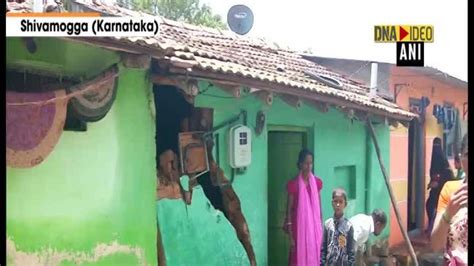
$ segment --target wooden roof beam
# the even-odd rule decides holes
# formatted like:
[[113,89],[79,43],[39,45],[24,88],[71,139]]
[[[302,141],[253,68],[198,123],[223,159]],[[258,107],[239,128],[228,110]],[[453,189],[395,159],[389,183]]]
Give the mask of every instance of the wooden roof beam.
[[354,119],[355,117],[355,110],[353,108],[349,108],[344,106],[338,106],[337,109],[341,111],[341,112],[345,114],[345,116],[349,119]]
[[232,85],[215,81],[214,80],[213,84],[220,89],[231,95],[235,98],[240,98],[241,96],[241,89],[239,85]]
[[152,75],[151,79],[154,84],[161,85],[167,85],[176,87],[180,89],[186,94],[191,96],[195,96],[199,93],[198,82],[196,79],[191,79],[187,80],[187,81],[179,78],[166,76],[156,75]]
[[324,113],[328,112],[329,108],[329,104],[317,101],[311,100],[306,100],[305,103],[309,105],[316,109],[320,112]]
[[390,112],[352,102],[328,95],[314,93],[308,90],[304,90],[285,85],[272,82],[240,77],[235,75],[211,72],[197,69],[194,69],[186,74],[195,78],[232,81],[246,86],[258,88],[268,88],[277,93],[289,94],[295,96],[327,103],[337,106],[345,106],[350,107],[356,110],[364,111],[378,115],[391,117],[390,118],[400,121],[409,121],[413,118],[405,115]]
[[144,54],[134,54],[122,52],[123,53],[120,53],[122,63],[125,67],[129,68],[148,69],[151,65],[151,56]]
[[299,97],[292,95],[284,94],[280,94],[279,96],[284,102],[293,107],[297,109],[299,109],[301,108],[303,104]]
[[389,119],[389,122],[390,126],[397,128],[399,125],[398,121],[391,119]]
[[252,92],[256,97],[262,101],[264,105],[269,106],[271,106],[273,102],[273,94],[271,91],[263,90],[258,90],[253,92]]

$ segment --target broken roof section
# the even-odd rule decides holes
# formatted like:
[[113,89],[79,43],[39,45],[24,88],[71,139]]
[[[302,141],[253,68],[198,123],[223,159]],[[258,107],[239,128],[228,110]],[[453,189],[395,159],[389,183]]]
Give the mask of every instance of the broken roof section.
[[[135,53],[147,54],[168,66],[171,73],[204,79],[231,81],[241,85],[300,97],[358,111],[371,113],[401,121],[411,120],[415,115],[380,97],[369,97],[369,88],[362,84],[349,79],[320,65],[305,59],[295,52],[282,49],[261,39],[240,36],[232,32],[184,23],[153,16],[160,21],[160,34],[155,37],[134,37],[120,38],[112,37],[90,38],[67,38],[71,40],[80,41],[112,49]],[[122,8],[117,5],[103,4],[90,0],[73,0],[72,10],[76,12],[99,12],[105,16],[125,16],[138,17],[151,15]],[[318,76],[335,80],[341,85],[335,86],[321,80]],[[7,11],[16,12],[15,6],[7,2]],[[23,3],[19,12],[29,12]]]

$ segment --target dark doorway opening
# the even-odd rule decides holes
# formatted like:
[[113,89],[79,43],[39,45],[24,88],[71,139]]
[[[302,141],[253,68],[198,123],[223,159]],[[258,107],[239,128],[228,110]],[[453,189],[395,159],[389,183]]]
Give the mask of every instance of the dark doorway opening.
[[287,182],[298,173],[297,164],[298,153],[307,145],[307,132],[281,131],[269,131],[268,136],[268,240],[268,265],[287,265],[290,246],[288,237],[282,228],[286,214],[287,197],[286,186]]
[[408,177],[407,210],[407,227],[408,231],[412,231],[423,228],[425,197],[425,191],[424,187],[425,183],[424,170],[424,135],[423,124],[418,119],[414,119],[410,122],[408,134]]
[[159,165],[159,155],[169,149],[178,154],[179,150],[178,139],[178,135],[181,130],[181,125],[184,119],[190,116],[192,105],[186,101],[181,92],[174,86],[162,85],[154,85],[153,89],[156,114],[156,133],[155,137],[157,158],[156,159],[157,165]]

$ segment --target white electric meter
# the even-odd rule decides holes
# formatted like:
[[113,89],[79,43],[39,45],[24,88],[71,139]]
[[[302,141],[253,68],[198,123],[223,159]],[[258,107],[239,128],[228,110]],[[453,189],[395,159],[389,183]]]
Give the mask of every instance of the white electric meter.
[[230,129],[229,134],[229,154],[230,164],[232,168],[240,168],[245,167],[250,165],[251,161],[251,130],[249,127],[242,125],[236,125]]

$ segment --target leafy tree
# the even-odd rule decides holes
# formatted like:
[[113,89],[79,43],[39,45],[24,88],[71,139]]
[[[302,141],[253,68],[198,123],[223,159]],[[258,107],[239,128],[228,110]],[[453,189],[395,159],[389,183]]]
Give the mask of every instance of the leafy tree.
[[178,21],[181,21],[197,25],[201,25],[221,29],[227,29],[227,25],[219,15],[213,13],[211,7],[205,4],[200,4],[199,0],[117,0],[117,3],[123,6],[134,10],[141,11],[157,15],[160,15],[166,18]]

